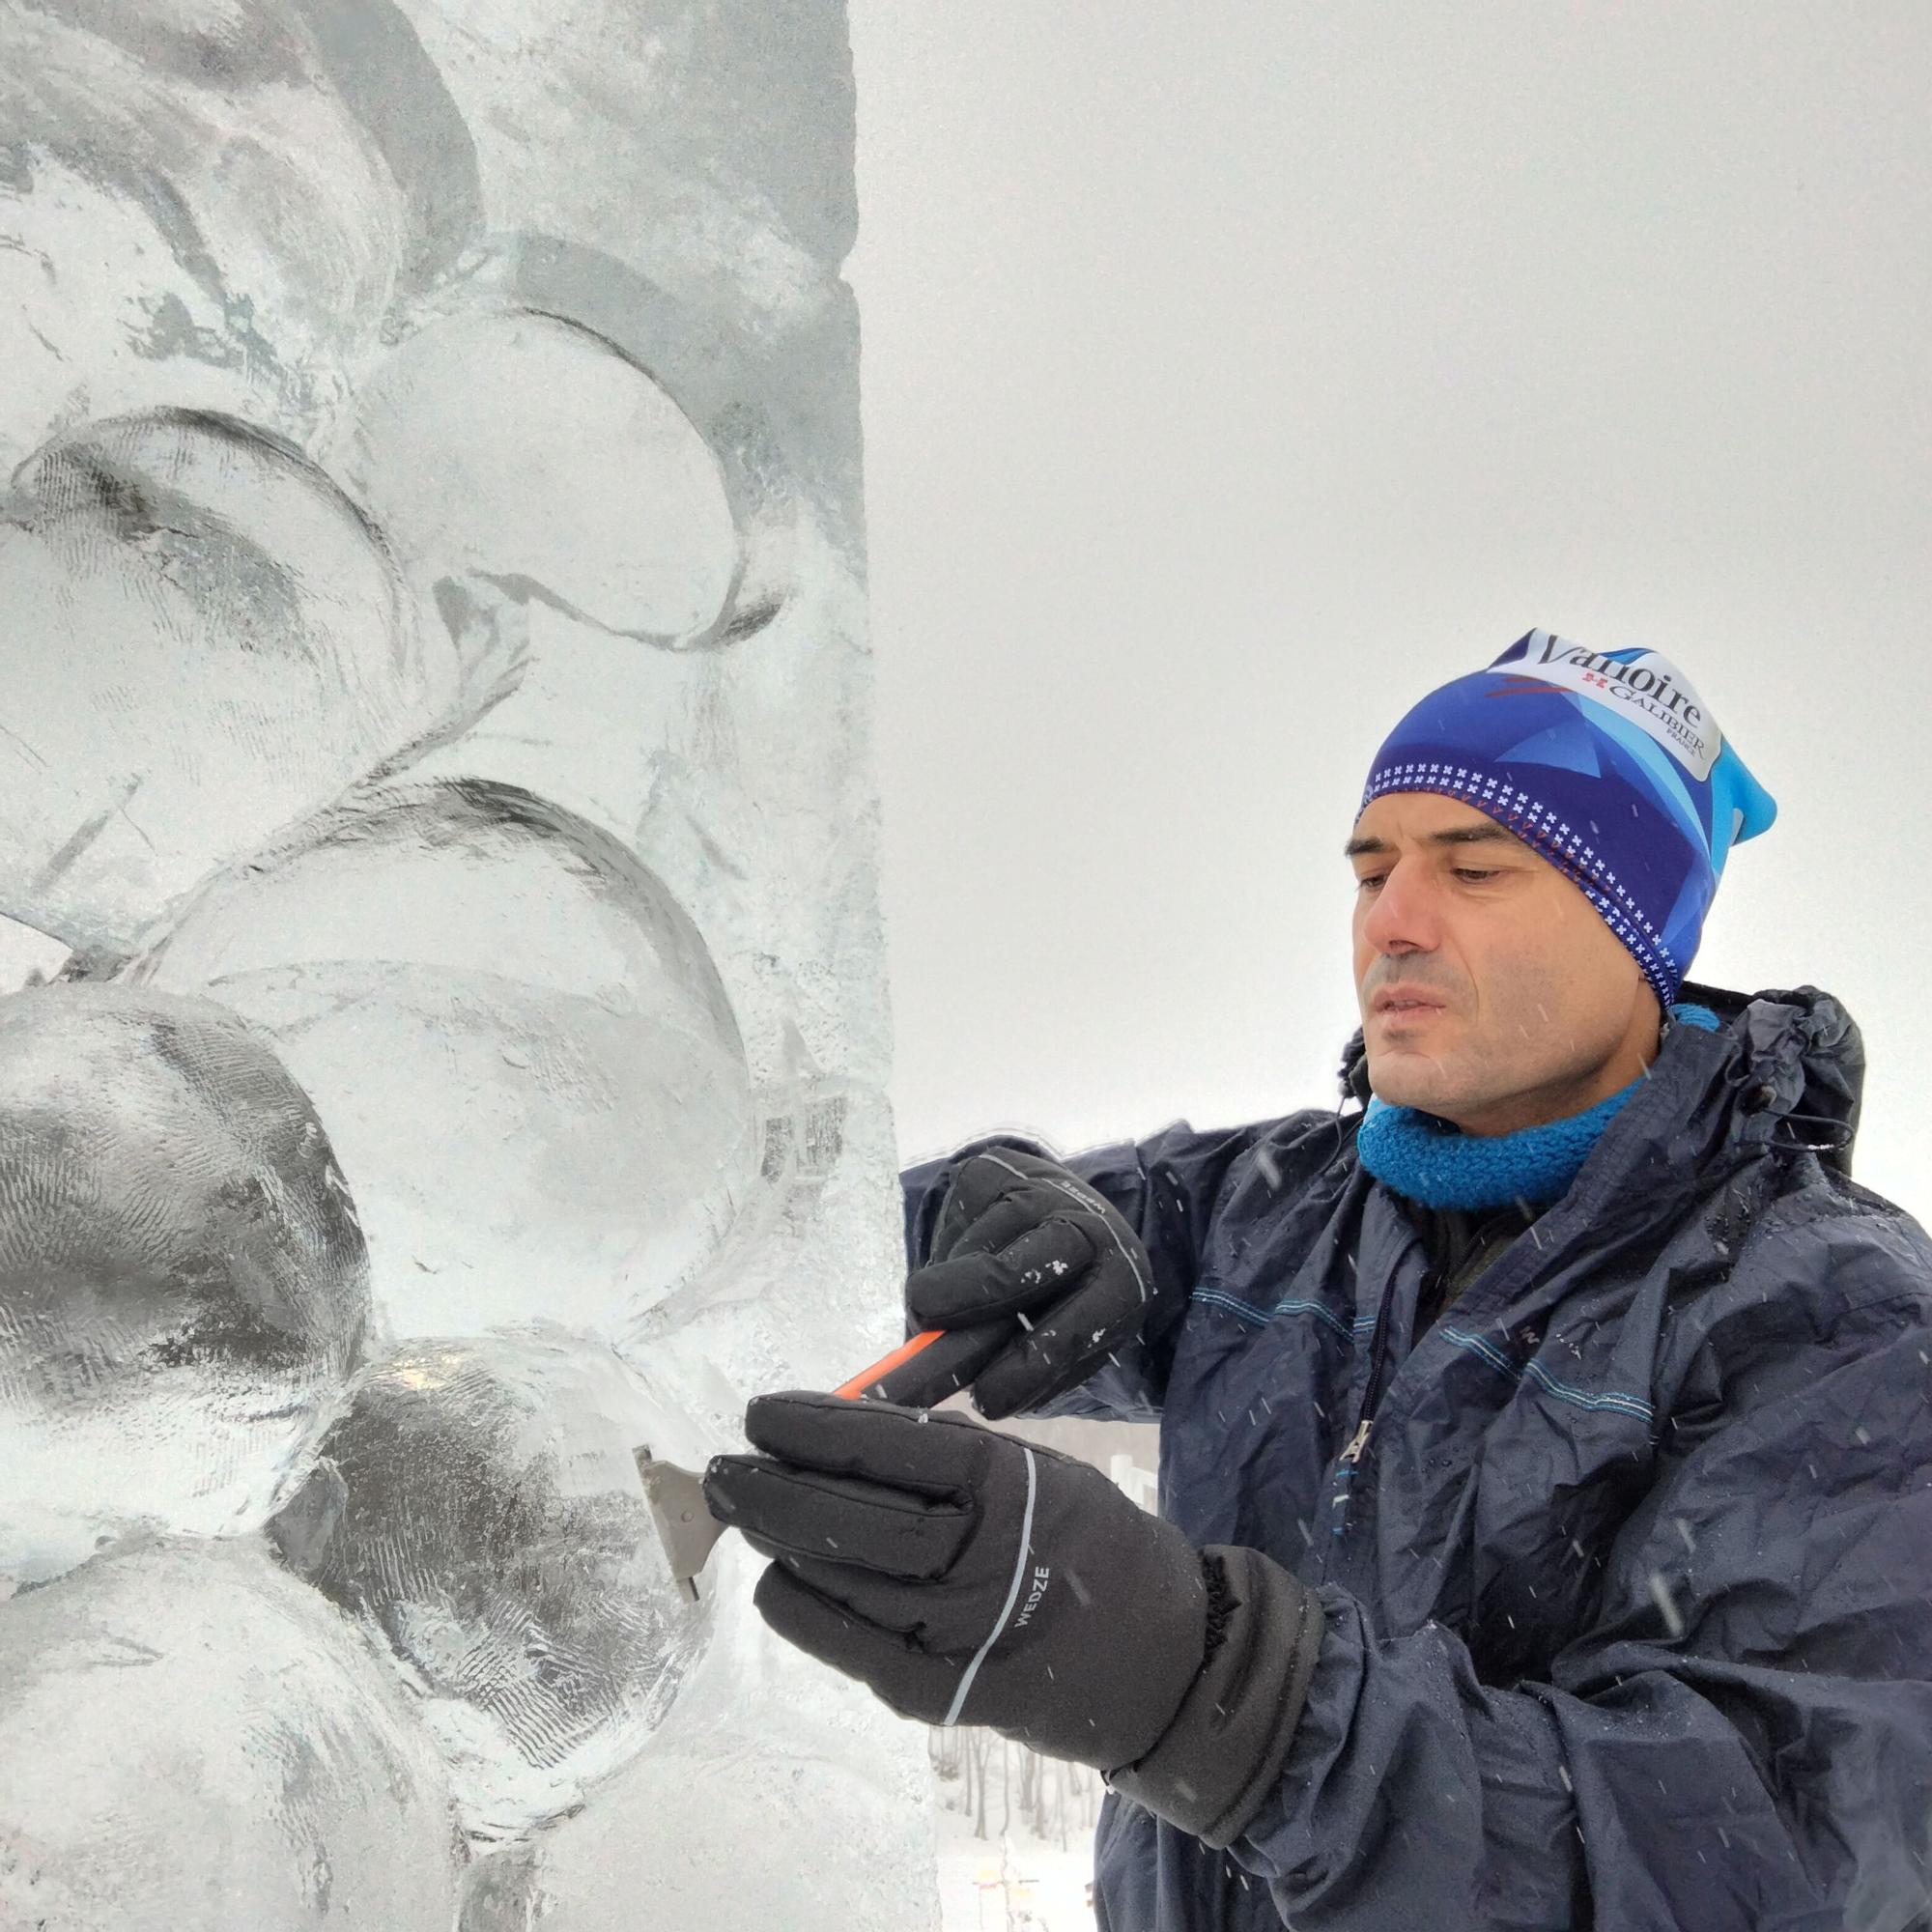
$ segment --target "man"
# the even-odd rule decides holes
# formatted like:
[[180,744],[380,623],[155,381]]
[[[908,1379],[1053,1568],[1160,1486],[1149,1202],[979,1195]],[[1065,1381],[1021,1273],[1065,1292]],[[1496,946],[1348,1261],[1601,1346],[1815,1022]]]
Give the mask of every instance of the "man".
[[1014,1138],[980,1143],[906,1174],[911,1320],[944,1327],[1015,1319],[1018,1336],[975,1380],[980,1409],[1160,1418],[1163,1519],[1140,1512],[1084,1466],[957,1419],[811,1395],[761,1398],[747,1415],[754,1454],[712,1465],[713,1507],[772,1556],[757,1601],[773,1627],[916,1718],[984,1724],[1108,1774],[1096,1856],[1101,1924],[1115,1932],[1596,1927],[1596,1932],[1821,1932],[1932,1924],[1932,1250],[1916,1220],[1849,1179],[1863,1052],[1844,1009],[1813,988],[1746,997],[1683,982],[1723,864],[1776,810],[1677,668],[1645,650],[1597,655],[1539,630],[1411,709],[1377,755],[1354,829],[1354,975],[1363,1021],[1342,1073],[1362,1113],[1309,1112],[1218,1135],[1174,1128],[1060,1163]]

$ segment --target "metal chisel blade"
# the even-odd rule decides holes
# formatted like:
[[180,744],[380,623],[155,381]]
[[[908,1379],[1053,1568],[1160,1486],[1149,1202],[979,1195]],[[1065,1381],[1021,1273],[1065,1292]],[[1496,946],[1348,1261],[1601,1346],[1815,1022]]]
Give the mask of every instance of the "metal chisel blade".
[[712,1517],[703,1493],[701,1476],[673,1463],[653,1459],[648,1444],[635,1450],[635,1458],[643,1488],[673,1577],[696,1599],[698,1595],[696,1579],[726,1526]]

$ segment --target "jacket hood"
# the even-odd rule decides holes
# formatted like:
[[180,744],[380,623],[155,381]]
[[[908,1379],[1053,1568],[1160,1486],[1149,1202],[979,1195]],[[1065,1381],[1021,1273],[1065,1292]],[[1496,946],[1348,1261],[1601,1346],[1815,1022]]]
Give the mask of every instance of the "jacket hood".
[[[1775,1145],[1809,1148],[1828,1166],[1848,1177],[1861,1107],[1865,1059],[1861,1030],[1835,997],[1810,986],[1747,994],[1686,980],[1678,1003],[1704,1006],[1716,1012],[1731,1053],[1724,1076],[1727,1084],[1741,1090],[1746,1110],[1778,1115]],[[1343,1095],[1366,1107],[1371,1094],[1364,1032],[1358,1028],[1345,1050],[1339,1073]]]

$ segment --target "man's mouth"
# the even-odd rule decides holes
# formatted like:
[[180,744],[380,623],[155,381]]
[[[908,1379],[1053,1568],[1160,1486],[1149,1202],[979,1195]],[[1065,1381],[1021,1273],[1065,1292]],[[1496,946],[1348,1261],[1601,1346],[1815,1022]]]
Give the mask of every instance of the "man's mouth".
[[1373,1004],[1373,1011],[1378,1016],[1437,1011],[1442,1010],[1442,1002],[1418,995],[1382,993],[1377,996]]

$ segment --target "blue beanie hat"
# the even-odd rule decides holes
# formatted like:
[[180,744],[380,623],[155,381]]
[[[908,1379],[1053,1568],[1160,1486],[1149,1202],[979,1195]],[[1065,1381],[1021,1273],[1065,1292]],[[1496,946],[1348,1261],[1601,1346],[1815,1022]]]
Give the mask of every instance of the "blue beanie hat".
[[1731,846],[1771,827],[1777,807],[1729,745],[1684,674],[1658,653],[1640,648],[1596,654],[1540,628],[1514,642],[1488,669],[1463,676],[1428,695],[1406,715],[1376,754],[1361,806],[1387,792],[1435,792],[1463,800],[1530,845],[1579,888],[1638,963],[1662,1005],[1670,1006],[1696,952],[1704,920]]

